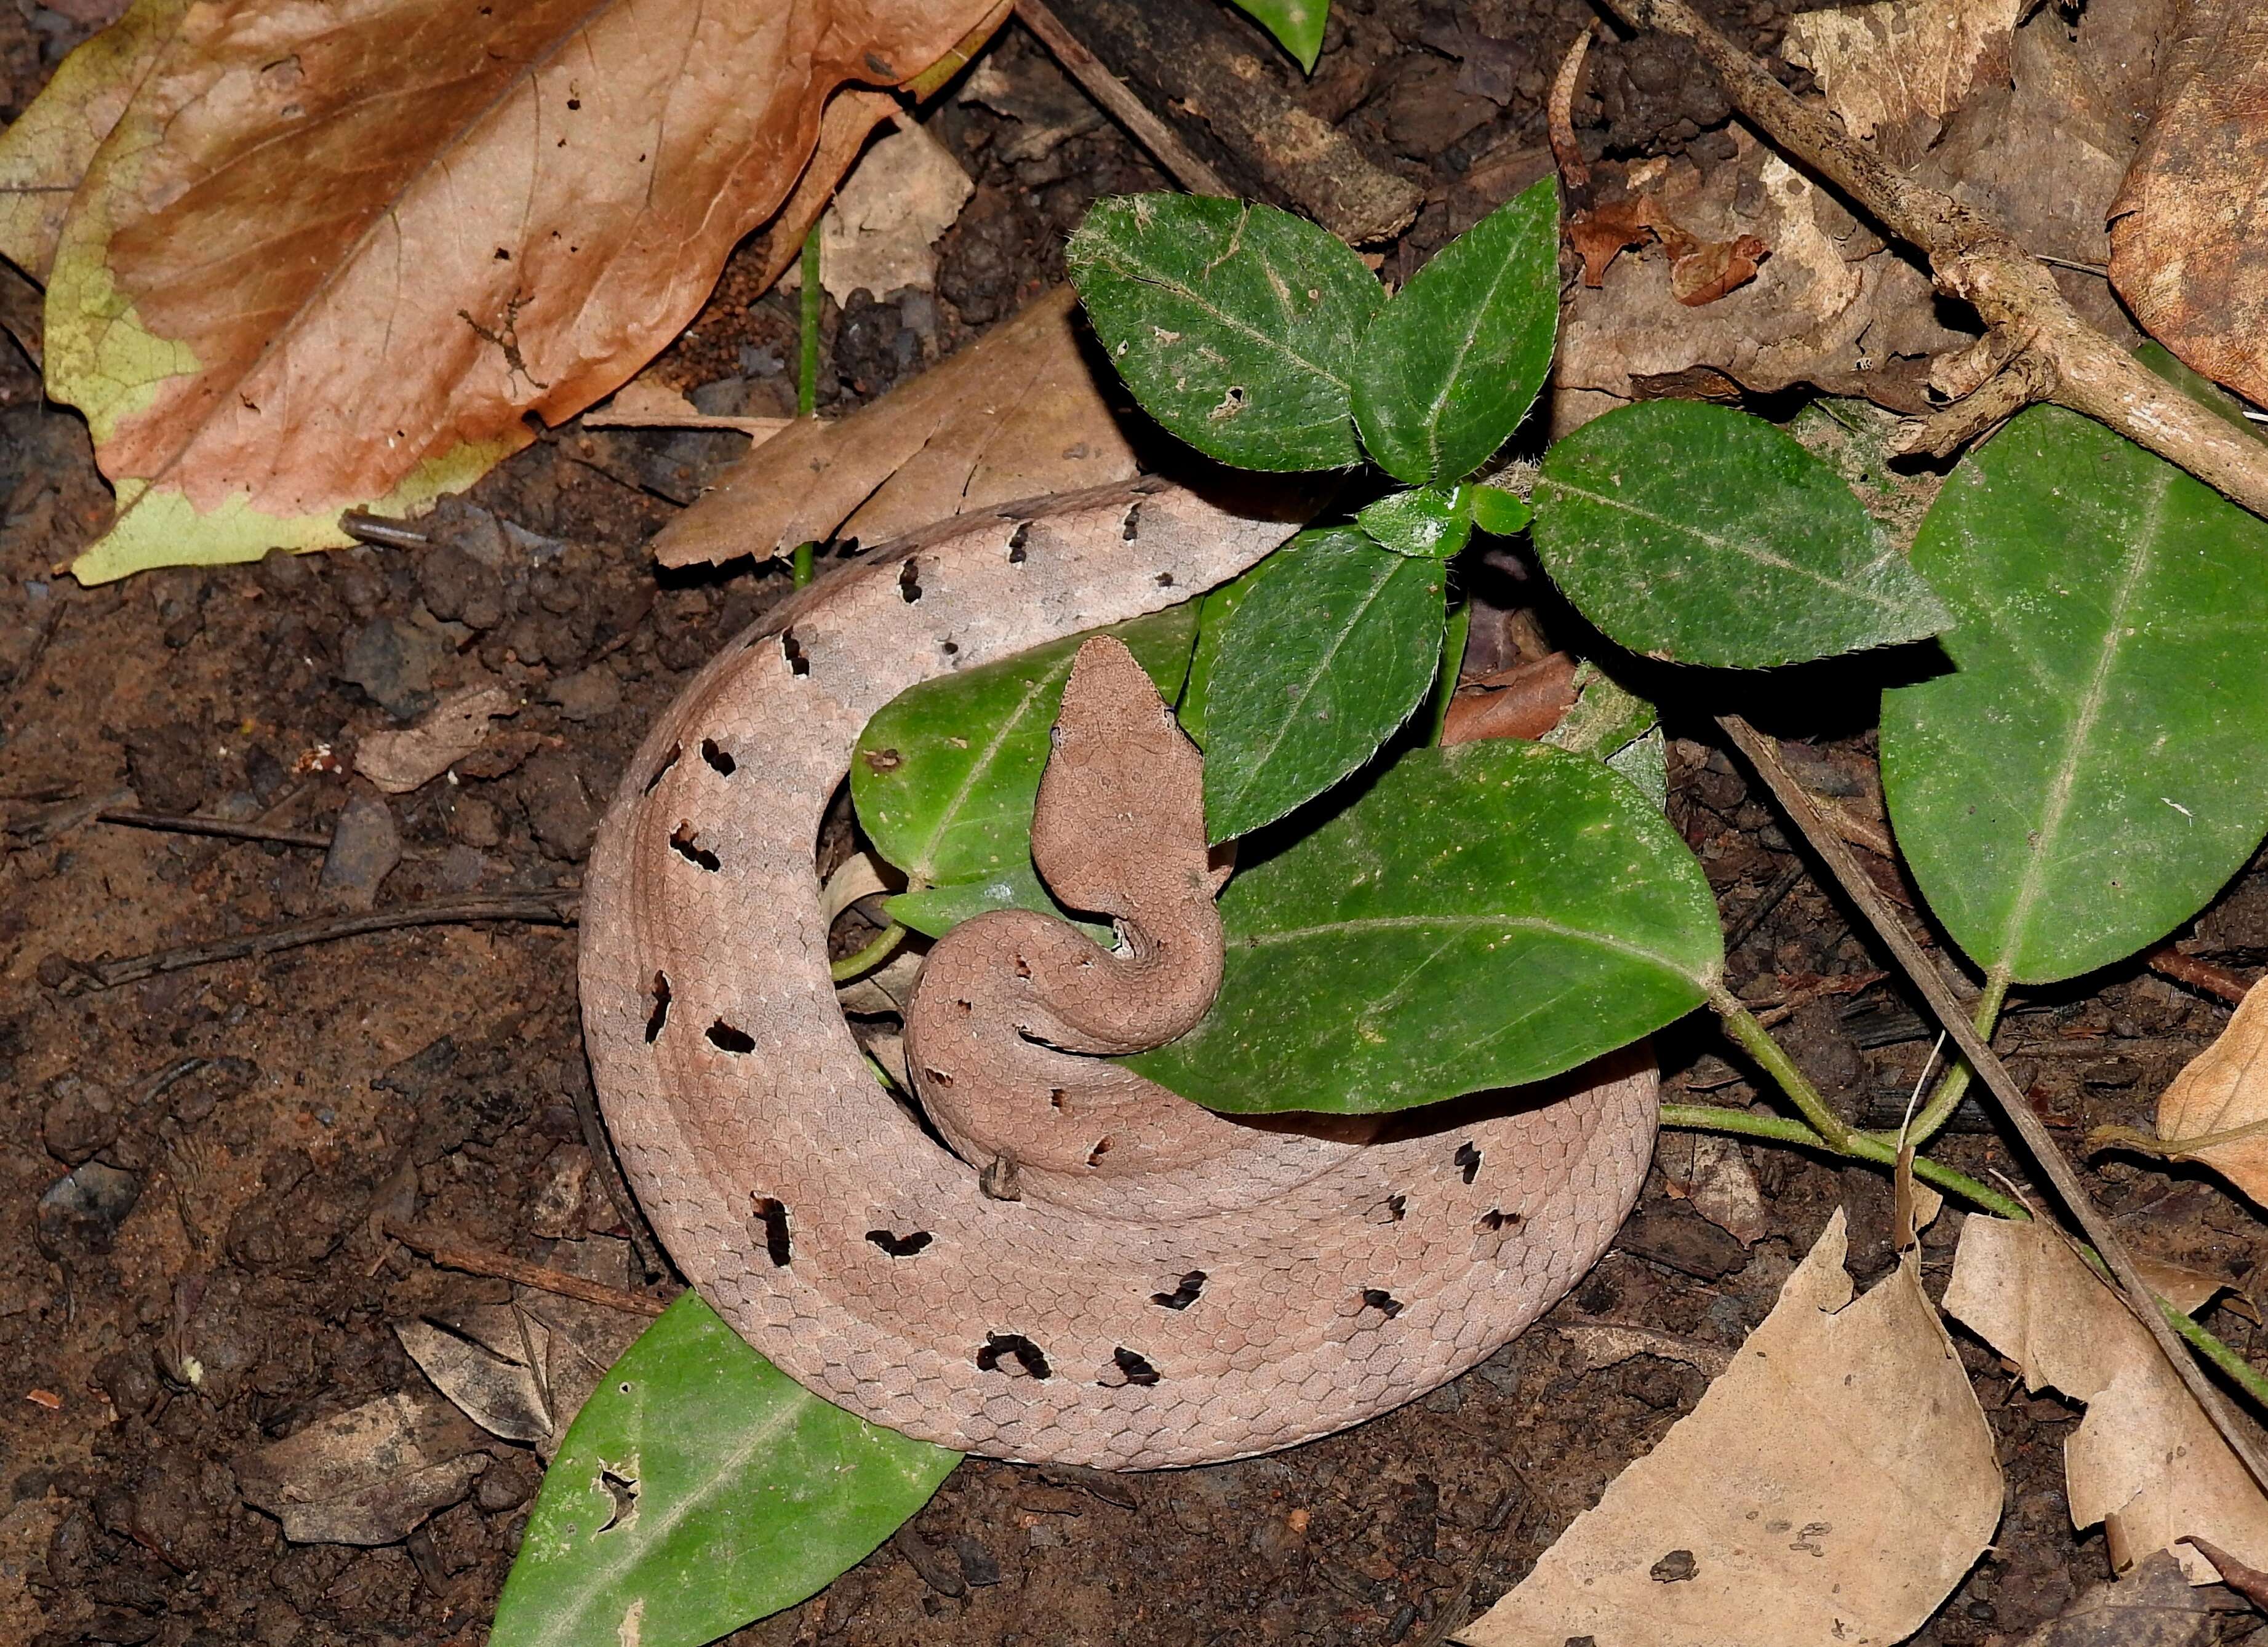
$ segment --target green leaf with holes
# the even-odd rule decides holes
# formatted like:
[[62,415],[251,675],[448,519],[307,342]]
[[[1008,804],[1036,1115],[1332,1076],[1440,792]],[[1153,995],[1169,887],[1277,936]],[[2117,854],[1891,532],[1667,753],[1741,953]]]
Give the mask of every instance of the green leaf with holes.
[[1607,414],[1554,444],[1533,496],[1532,538],[1549,573],[1584,616],[1624,647],[1668,662],[1762,668],[1923,639],[1946,627],[1948,614],[1923,577],[1886,539],[1840,477],[1796,441],[1761,419],[1719,406],[1667,400],[1640,402]]
[[1933,504],[1915,545],[1914,560],[1952,609],[1956,623],[1942,642],[1952,669],[1884,695],[1881,752],[1887,801],[1900,845],[1933,911],[1973,961],[2026,983],[2062,980],[2126,958],[2195,915],[2250,858],[2268,825],[2268,526],[2191,477],[2088,419],[2058,408],[2029,409],[1956,467]]
[[1156,194],[1105,198],[1092,207],[1065,249],[1071,277],[1108,357],[1145,411],[1175,436],[1211,457],[1244,468],[1281,471],[1322,470],[1359,463],[1350,386],[1361,335],[1385,299],[1377,280],[1348,247],[1320,227],[1272,207],[1210,197]]
[[1354,411],[1363,443],[1381,468],[1410,484],[1460,481],[1479,467],[1509,437],[1535,401],[1550,371],[1556,336],[1559,295],[1557,177],[1550,174],[1519,195],[1438,252],[1387,305],[1365,335],[1354,379]]
[[[928,680],[902,694],[873,717],[860,736],[851,763],[850,788],[859,822],[878,851],[920,888],[1024,878],[1037,890],[1029,859],[1029,821],[1064,686],[1084,635],[1058,641],[1002,661]],[[1190,601],[1103,631],[1123,639],[1169,702],[1178,696],[1189,666],[1200,602]]]
[[1234,4],[1261,24],[1300,64],[1303,70],[1312,73],[1320,53],[1329,11],[1329,0],[1232,0]]
[[688,1291],[669,1306],[609,1371],[576,1417],[547,1474],[497,1607],[490,1647],[696,1647],[809,1597],[867,1555],[929,1499],[961,1455],[863,1422],[804,1390],[740,1340],[696,1295]]
[[1213,842],[1233,839],[1279,819],[1361,767],[1420,703],[1439,667],[1446,613],[1446,570],[1441,562],[1382,550],[1359,529],[1343,527],[1304,532],[1270,558],[1268,570],[1229,617],[1207,685],[1204,783],[1207,834]]
[[1699,1004],[1723,958],[1715,903],[1699,865],[1675,831],[1639,791],[1591,757],[1512,739],[1409,752],[1333,818],[1289,842],[1257,842],[1263,855],[1239,870],[1219,901],[1228,943],[1225,983],[1211,1013],[1182,1040],[1125,1061],[1148,1077],[1217,1111],[1375,1113],[1550,1077],[1665,1026]]

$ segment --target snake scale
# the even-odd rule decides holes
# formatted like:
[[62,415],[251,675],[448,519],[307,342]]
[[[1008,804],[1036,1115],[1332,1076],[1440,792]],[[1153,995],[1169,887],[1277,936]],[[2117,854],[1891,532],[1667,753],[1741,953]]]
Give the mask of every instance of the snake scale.
[[[636,754],[595,844],[583,908],[580,983],[587,1038],[607,1123],[640,1200],[682,1271],[745,1339],[804,1385],[875,1423],[953,1448],[1024,1460],[1137,1469],[1237,1458],[1329,1433],[1421,1394],[1491,1353],[1564,1293],[1601,1253],[1634,1201],[1653,1145],[1657,1072],[1637,1048],[1537,1092],[1491,1094],[1369,1122],[1290,1116],[1253,1125],[1211,1114],[1092,1056],[1180,1033],[1210,1001],[1219,974],[1219,930],[1196,817],[1146,836],[1154,762],[1189,796],[1197,760],[1153,696],[1130,691],[1123,650],[1082,651],[1045,783],[1079,790],[1050,839],[1044,795],[1034,855],[1062,897],[1120,917],[1123,954],[1094,950],[1069,926],[1021,915],[969,923],[933,951],[907,1028],[935,1136],[877,1084],[835,1002],[814,845],[866,719],[909,685],[1185,599],[1254,564],[1294,529],[1151,479],[1034,505],[962,515],[850,561],[765,615],[689,684]],[[1135,846],[1133,876],[1108,871],[1112,833]],[[962,999],[1010,1012],[964,1034]],[[1068,746],[1100,736],[1101,765],[1076,766]],[[1110,750],[1147,744],[1115,772]],[[1132,1016],[1108,1020],[1114,991]]]

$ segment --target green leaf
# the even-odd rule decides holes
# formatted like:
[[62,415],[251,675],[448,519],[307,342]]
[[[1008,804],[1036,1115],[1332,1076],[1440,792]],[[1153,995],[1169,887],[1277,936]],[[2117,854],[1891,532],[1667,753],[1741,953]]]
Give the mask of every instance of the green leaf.
[[1278,820],[1359,768],[1420,703],[1438,669],[1446,612],[1446,572],[1442,563],[1381,551],[1358,529],[1341,527],[1305,532],[1280,550],[1227,621],[1207,687],[1204,785],[1208,837],[1227,840]]
[[1475,526],[1483,532],[1499,536],[1512,536],[1528,528],[1534,513],[1527,501],[1502,488],[1477,484],[1469,489],[1471,513]]
[[1723,960],[1715,904],[1698,864],[1665,818],[1634,788],[1589,757],[1510,739],[1409,752],[1337,816],[1233,877],[1219,902],[1227,937],[1226,978],[1212,1011],[1189,1035],[1127,1061],[1144,1075],[1211,1108],[1238,1113],[1386,1111],[1550,1077],[1662,1026],[1697,1005]]
[[[964,881],[902,893],[886,901],[884,908],[891,919],[925,937],[939,937],[965,920],[998,909],[1021,908],[1065,918],[1064,912],[1048,892],[1028,858],[1028,815],[1025,826],[1026,861],[976,880]],[[1071,923],[1106,946],[1113,941],[1110,926],[1074,920]]]
[[1273,207],[1207,197],[1153,194],[1104,198],[1091,209],[1065,250],[1071,276],[1109,357],[1146,412],[1166,429],[1205,454],[1247,469],[1292,471],[1344,467],[1361,460],[1352,425],[1350,384],[1359,338],[1385,298],[1378,282],[1348,247],[1321,228]]
[[1272,554],[1235,578],[1210,591],[1197,604],[1199,630],[1176,715],[1184,732],[1203,750],[1207,741],[1207,708],[1211,674],[1229,620],[1253,586],[1276,562]]
[[1469,540],[1473,522],[1470,504],[1471,489],[1460,484],[1445,487],[1425,487],[1390,493],[1359,510],[1356,518],[1374,542],[1398,555],[1446,560],[1461,551]]
[[1604,415],[1551,446],[1534,495],[1533,539],[1550,574],[1585,616],[1622,646],[1669,662],[1759,668],[1918,640],[1944,629],[1948,615],[1921,576],[1887,541],[1845,484],[1820,460],[1772,425],[1744,413],[1702,403],[1665,400],[1640,402]]
[[2058,981],[2123,959],[2192,916],[2250,857],[2268,825],[2268,526],[2177,469],[2074,413],[2043,407],[2025,412],[1955,469],[1925,522],[1913,555],[1958,620],[1943,641],[1953,671],[1885,694],[1881,744],[1886,796],[1899,842],[1933,912],[1971,959],[2021,983]]
[[1258,21],[1310,74],[1314,70],[1321,48],[1329,12],[1329,0],[1233,0],[1237,6]]
[[[859,823],[882,857],[905,872],[917,888],[1033,874],[1029,860],[1029,821],[1061,695],[1082,636],[1069,637],[1018,656],[922,683],[887,704],[863,730],[851,763],[850,790]],[[1169,701],[1179,693],[1188,669],[1198,606],[1191,601],[1104,631],[1123,640]]]
[[872,1425],[807,1393],[743,1342],[695,1293],[680,1296],[614,1365],[577,1416],[548,1472],[497,1607],[490,1647],[696,1647],[812,1595],[869,1553],[927,1501],[961,1455]]
[[1533,403],[1551,366],[1558,308],[1557,178],[1542,179],[1444,247],[1392,298],[1365,335],[1354,377],[1354,412],[1365,446],[1380,467],[1410,484],[1460,480],[1484,463],[1510,436]]

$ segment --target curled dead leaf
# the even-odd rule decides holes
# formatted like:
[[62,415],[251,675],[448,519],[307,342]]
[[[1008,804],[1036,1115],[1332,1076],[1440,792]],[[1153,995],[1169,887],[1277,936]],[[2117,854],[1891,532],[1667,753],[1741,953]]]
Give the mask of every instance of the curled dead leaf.
[[2118,1128],[2103,1128],[2095,1136],[2095,1143],[2132,1146],[2152,1153],[2202,1162],[2256,1202],[2268,1206],[2268,989],[2257,982],[2250,989],[2220,1036],[2178,1073],[2160,1098],[2154,1140]]
[[360,740],[355,754],[355,768],[386,793],[403,793],[418,789],[480,746],[494,717],[517,713],[518,704],[501,685],[490,684],[466,688],[446,697],[410,728],[370,732]]

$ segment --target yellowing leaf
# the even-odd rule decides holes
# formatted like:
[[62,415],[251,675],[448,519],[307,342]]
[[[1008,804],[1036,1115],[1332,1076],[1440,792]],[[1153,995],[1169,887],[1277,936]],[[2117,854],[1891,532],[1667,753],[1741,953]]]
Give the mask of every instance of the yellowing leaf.
[[2161,1147],[2169,1153],[2203,1162],[2257,1202],[2268,1206],[2268,993],[2257,984],[2248,993],[2220,1037],[2177,1075],[2161,1098],[2156,1122]]
[[2051,1230],[2036,1221],[2019,1224],[1974,1215],[1965,1220],[1944,1307],[2023,1369],[2028,1389],[2051,1386],[2088,1407],[2085,1418],[2066,1445],[2067,1496],[2074,1527],[2102,1523],[2114,1567],[2122,1571],[2157,1549],[2170,1548],[2194,1584],[2217,1581],[2212,1564],[2181,1539],[2192,1535],[2209,1540],[2250,1564],[2268,1562],[2268,1502],[2124,1303]]
[[1992,1433],[1910,1256],[1892,1276],[1857,1300],[1845,1269],[1845,1228],[1840,1210],[1726,1372],[1648,1455],[1628,1467],[1537,1562],[1528,1577],[1457,1637],[1473,1647],[1552,1647],[1587,1636],[1599,1647],[1658,1647],[1666,1643],[1742,1643],[1743,1647],[1786,1647],[1895,1643],[1920,1627],[1984,1549],[2000,1515],[2002,1489]]
[[715,7],[693,0],[345,0],[315,8],[236,2],[190,7],[92,159],[62,231],[47,305],[48,390],[85,412],[120,503],[114,527],[73,569],[89,583],[154,564],[232,560],[343,541],[335,517],[352,504],[411,511],[530,440],[529,414],[556,424],[619,386],[695,314],[735,241],[778,211],[814,151],[827,98],[840,84],[909,78],[953,45],[988,9],[984,0]]

